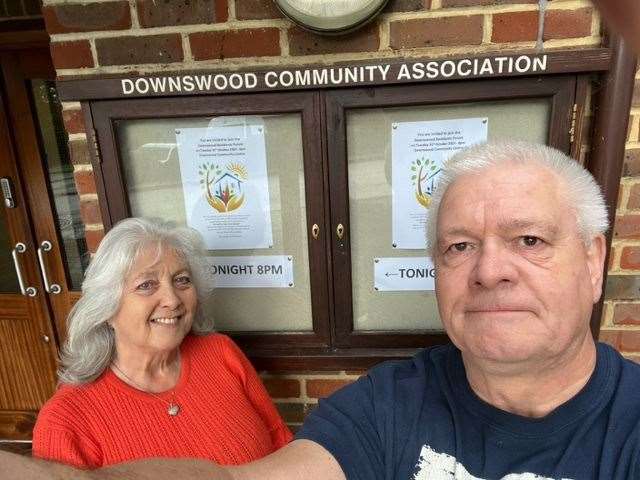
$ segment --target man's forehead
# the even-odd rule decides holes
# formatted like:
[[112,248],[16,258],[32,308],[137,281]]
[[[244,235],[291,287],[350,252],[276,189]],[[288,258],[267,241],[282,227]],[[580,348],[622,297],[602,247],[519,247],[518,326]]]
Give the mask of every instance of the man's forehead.
[[519,230],[535,227],[553,233],[559,230],[562,222],[567,222],[566,215],[569,211],[569,203],[561,188],[562,184],[554,174],[546,169],[535,170],[529,166],[518,165],[514,167],[503,165],[500,169],[493,167],[479,173],[464,175],[460,177],[450,185],[445,194],[438,213],[438,227],[454,233],[460,229],[473,228],[475,224],[490,222],[502,231]]

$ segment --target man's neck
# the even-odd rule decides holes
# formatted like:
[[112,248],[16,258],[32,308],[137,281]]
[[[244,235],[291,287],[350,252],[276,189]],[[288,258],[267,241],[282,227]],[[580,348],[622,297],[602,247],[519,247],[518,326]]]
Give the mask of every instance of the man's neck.
[[463,358],[469,383],[474,392],[484,401],[504,411],[531,418],[542,418],[576,395],[588,382],[595,368],[596,360],[596,347],[590,336],[575,348],[549,360],[545,364],[511,365],[499,365],[494,362],[479,361],[463,353]]

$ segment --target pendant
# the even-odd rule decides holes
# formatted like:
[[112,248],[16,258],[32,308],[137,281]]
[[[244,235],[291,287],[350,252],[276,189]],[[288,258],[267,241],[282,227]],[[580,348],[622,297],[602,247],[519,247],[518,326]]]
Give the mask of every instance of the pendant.
[[179,414],[180,410],[180,408],[178,404],[172,403],[169,406],[167,411],[170,416],[176,416]]

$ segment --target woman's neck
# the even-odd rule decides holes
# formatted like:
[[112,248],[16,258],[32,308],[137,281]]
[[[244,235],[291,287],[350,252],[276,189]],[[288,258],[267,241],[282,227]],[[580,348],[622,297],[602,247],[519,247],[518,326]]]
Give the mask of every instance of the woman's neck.
[[148,392],[158,393],[173,389],[179,381],[181,366],[179,348],[169,352],[142,354],[138,352],[116,349],[116,355],[112,362],[112,371],[122,380],[135,388]]

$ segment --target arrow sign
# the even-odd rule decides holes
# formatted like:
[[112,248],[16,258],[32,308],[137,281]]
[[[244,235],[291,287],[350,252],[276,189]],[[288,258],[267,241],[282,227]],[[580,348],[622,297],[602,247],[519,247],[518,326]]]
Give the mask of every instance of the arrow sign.
[[374,258],[374,289],[379,292],[390,291],[430,291],[434,290],[435,270],[431,258],[427,257],[395,257],[391,258]]

